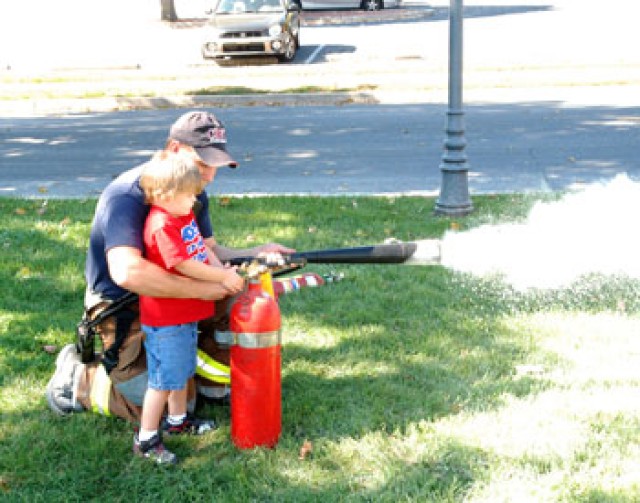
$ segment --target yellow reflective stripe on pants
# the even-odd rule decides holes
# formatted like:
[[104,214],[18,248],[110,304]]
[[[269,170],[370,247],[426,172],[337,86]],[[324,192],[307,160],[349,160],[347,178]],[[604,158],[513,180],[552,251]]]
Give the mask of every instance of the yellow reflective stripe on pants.
[[107,416],[111,415],[108,407],[111,388],[112,383],[103,365],[101,363],[96,369],[90,394],[90,398],[93,412]]
[[198,349],[197,354],[197,361],[196,374],[209,380],[221,384],[230,384],[230,368],[222,363],[216,361],[202,351]]

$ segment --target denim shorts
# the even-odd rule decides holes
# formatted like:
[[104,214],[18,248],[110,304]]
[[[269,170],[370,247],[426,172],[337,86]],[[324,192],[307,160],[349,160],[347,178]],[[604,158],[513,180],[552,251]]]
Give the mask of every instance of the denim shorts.
[[197,322],[170,326],[154,327],[143,325],[142,328],[146,335],[144,344],[146,351],[148,378],[148,386],[153,389],[160,390],[179,390],[185,388],[188,380],[194,375],[196,367],[197,335]]

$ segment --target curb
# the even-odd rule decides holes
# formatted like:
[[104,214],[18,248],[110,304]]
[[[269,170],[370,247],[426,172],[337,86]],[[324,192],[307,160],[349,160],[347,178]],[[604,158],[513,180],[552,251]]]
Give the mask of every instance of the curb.
[[265,94],[236,95],[220,96],[174,96],[150,98],[134,98],[58,99],[22,101],[13,101],[0,105],[1,113],[6,116],[25,117],[52,114],[110,112],[134,110],[211,107],[220,108],[262,106],[333,106],[351,104],[373,104],[378,103],[385,98],[372,92],[344,93]]
[[[234,95],[180,95],[160,97],[124,97],[51,99],[0,101],[0,114],[4,117],[32,117],[52,115],[91,113],[104,113],[139,110],[194,108],[274,107],[365,105],[385,104],[390,105],[417,104],[441,104],[446,107],[447,95],[445,88],[429,90],[391,89],[329,93],[269,93]],[[634,106],[637,102],[637,87],[632,85],[607,85],[585,84],[578,86],[561,86],[501,88],[482,88],[465,90],[465,105],[487,102],[497,103],[503,102],[560,101],[573,104],[590,105]]]

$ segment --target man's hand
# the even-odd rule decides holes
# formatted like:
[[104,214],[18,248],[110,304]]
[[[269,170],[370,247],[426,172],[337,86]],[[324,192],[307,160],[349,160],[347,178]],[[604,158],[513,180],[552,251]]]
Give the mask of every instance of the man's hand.
[[296,250],[276,243],[267,243],[256,248],[256,258],[260,258],[264,260],[267,266],[281,266],[285,264],[283,257],[283,255],[289,255],[295,252]]
[[288,255],[295,253],[295,249],[287,247],[277,243],[269,243],[250,248],[239,249],[233,248],[228,248],[217,244],[213,238],[208,238],[205,242],[210,246],[213,252],[220,262],[225,263],[232,261],[238,264],[243,262],[239,259],[254,258],[260,258],[269,263],[274,265],[282,265],[284,262],[282,258],[283,255]]

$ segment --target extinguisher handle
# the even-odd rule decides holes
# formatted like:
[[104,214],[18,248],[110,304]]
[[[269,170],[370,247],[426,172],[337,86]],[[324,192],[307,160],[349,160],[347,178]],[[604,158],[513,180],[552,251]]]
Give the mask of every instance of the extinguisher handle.
[[285,261],[282,263],[276,264],[270,263],[260,258],[257,258],[250,261],[241,263],[236,271],[247,278],[255,278],[263,273],[268,272],[275,277],[302,268],[307,262],[299,260],[295,262]]
[[251,266],[255,267],[262,266],[267,268],[274,274],[284,268],[297,269],[304,267],[307,263],[307,259],[299,257],[283,256],[277,261],[272,261],[262,257],[237,257],[228,261],[230,265],[237,266],[241,269]]

